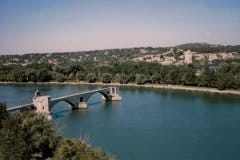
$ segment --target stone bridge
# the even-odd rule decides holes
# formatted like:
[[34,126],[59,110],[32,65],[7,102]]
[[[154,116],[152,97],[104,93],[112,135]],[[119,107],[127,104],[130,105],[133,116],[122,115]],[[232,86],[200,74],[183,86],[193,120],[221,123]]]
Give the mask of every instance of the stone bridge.
[[54,106],[56,104],[59,102],[63,101],[69,104],[72,108],[73,109],[79,108],[80,109],[85,109],[89,106],[87,106],[87,102],[91,96],[95,94],[95,93],[99,93],[102,94],[102,99],[106,100],[107,101],[117,101],[121,100],[121,98],[117,93],[116,87],[107,87],[109,88],[105,88],[88,91],[74,94],[60,97],[51,99],[51,97],[49,96],[42,96],[38,90],[35,92],[35,96],[33,98],[33,103],[29,104],[12,107],[7,109],[10,112],[27,109],[34,109],[37,113],[41,113],[45,115],[49,115],[51,114],[51,110]]

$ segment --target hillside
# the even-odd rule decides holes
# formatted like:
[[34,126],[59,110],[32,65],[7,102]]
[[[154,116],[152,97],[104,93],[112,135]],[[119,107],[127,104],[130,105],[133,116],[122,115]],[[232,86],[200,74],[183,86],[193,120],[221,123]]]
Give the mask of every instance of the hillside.
[[34,63],[39,63],[60,64],[85,63],[94,62],[98,63],[114,61],[119,61],[123,62],[130,61],[138,62],[142,61],[147,62],[156,62],[163,65],[174,65],[199,64],[210,64],[215,63],[219,61],[227,61],[225,60],[235,61],[240,59],[240,45],[236,46],[231,46],[215,45],[204,43],[187,43],[189,44],[184,44],[173,47],[163,47],[159,48],[145,47],[139,48],[117,49],[98,50],[90,51],[69,52],[57,53],[41,53],[43,54],[36,53],[20,55],[0,55],[0,63],[4,65],[19,64],[23,66]]
[[240,55],[239,46],[228,46],[201,44],[183,44],[185,45],[175,47],[155,48],[148,47],[123,49],[114,49],[90,51],[78,52],[52,53],[16,55],[4,55],[0,56],[1,65],[0,66],[0,81],[5,82],[43,82],[56,81],[60,82],[69,81],[82,81],[92,83],[99,82],[108,83],[115,82],[119,83],[154,84],[174,84],[216,88],[221,89],[240,89]]

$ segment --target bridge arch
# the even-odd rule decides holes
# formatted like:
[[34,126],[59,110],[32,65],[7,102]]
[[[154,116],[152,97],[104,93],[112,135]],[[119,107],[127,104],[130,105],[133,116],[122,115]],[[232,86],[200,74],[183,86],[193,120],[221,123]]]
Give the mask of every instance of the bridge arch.
[[106,92],[102,91],[97,91],[91,94],[85,99],[87,103],[88,101],[91,97],[97,93],[99,93],[107,100],[111,99],[110,98],[109,93],[109,91]]
[[51,111],[53,107],[54,108],[55,105],[61,102],[64,102],[68,104],[73,108],[75,107],[74,103],[68,100],[64,99],[60,100],[50,104],[49,108]]

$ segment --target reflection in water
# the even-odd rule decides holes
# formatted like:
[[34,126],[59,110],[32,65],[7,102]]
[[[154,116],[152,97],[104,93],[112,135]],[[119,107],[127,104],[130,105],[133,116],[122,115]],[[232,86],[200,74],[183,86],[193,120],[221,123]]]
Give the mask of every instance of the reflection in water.
[[[77,109],[75,112],[78,114],[79,113],[79,115],[83,117],[87,115],[88,111],[87,109]],[[77,112],[78,112],[78,113],[77,113]]]
[[104,109],[110,109],[108,108],[113,109],[114,109],[120,106],[121,105],[121,101],[107,101],[109,102],[104,101],[102,102],[103,104]]
[[55,112],[52,112],[52,117],[55,119],[62,117],[68,112],[69,112],[69,108],[68,110],[63,110]]

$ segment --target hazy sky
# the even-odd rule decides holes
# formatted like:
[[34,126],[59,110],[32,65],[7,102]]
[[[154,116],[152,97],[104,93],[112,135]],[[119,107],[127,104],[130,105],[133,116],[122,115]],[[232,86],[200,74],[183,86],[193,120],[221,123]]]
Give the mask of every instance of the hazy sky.
[[98,49],[135,47],[146,46],[171,46],[188,42],[207,42],[217,44],[240,44],[240,0],[0,0],[0,54],[16,54],[36,52],[73,51]]

